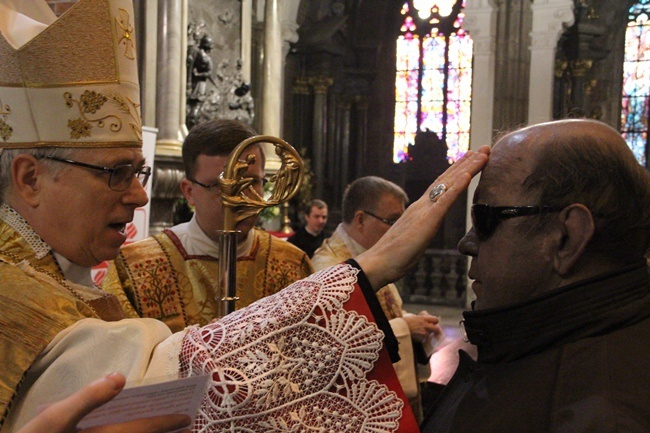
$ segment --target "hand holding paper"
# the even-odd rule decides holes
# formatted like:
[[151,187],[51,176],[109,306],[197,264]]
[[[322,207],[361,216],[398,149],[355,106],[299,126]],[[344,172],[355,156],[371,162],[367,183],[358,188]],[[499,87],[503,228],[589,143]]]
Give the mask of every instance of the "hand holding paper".
[[[169,414],[169,408],[159,407],[158,414],[150,412],[138,413],[139,418],[135,419],[115,410],[116,405],[124,407],[126,400],[134,403],[139,400],[146,400],[142,393],[152,392],[158,385],[145,387],[133,388],[120,393],[125,384],[125,377],[118,373],[113,373],[91,383],[69,397],[47,407],[31,421],[20,429],[17,433],[39,433],[45,431],[52,433],[151,433],[189,432],[193,416],[196,412],[200,398],[194,398],[191,405],[193,412],[191,416],[180,411],[174,414]],[[201,382],[196,384],[200,389],[199,396],[205,387],[205,377],[197,377],[193,380]],[[78,427],[85,428],[79,432]],[[174,385],[182,381],[174,381]],[[155,402],[150,404],[155,407]]]

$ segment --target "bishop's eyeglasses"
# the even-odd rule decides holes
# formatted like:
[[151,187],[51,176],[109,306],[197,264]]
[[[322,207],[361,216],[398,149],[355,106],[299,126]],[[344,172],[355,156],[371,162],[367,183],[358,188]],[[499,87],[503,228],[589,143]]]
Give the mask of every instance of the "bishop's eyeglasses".
[[144,166],[137,168],[131,164],[120,164],[111,168],[109,167],[99,166],[67,159],[50,156],[43,156],[42,158],[53,160],[59,162],[96,170],[105,172],[109,174],[108,185],[111,190],[121,192],[127,190],[131,184],[134,175],[143,187],[146,186],[152,170],[150,166]]

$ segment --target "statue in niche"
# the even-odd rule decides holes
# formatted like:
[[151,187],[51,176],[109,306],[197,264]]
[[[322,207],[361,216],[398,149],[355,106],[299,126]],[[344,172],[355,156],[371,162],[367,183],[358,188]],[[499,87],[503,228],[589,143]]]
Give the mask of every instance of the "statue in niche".
[[192,22],[188,24],[188,42],[186,62],[186,75],[187,79],[186,82],[187,88],[186,92],[188,96],[192,90],[192,82],[190,78],[192,74],[192,69],[194,61],[194,58],[198,52],[199,48],[198,48],[201,37],[204,31],[205,23],[201,21],[197,23]]
[[199,122],[203,114],[203,107],[208,100],[211,106],[215,102],[213,98],[215,94],[213,90],[208,90],[208,82],[217,87],[212,77],[213,64],[210,55],[213,45],[211,37],[205,34],[200,39],[197,50],[194,51],[191,67],[191,73],[189,77],[191,85],[191,89],[188,98],[187,127],[191,128]]
[[250,91],[250,85],[243,80],[241,69],[241,61],[238,59],[234,72],[228,59],[219,62],[215,67],[211,53],[214,47],[213,39],[204,29],[206,23],[198,22],[188,24],[187,91],[186,124],[189,129],[201,122],[219,117],[239,120],[252,125],[254,117],[254,103]]

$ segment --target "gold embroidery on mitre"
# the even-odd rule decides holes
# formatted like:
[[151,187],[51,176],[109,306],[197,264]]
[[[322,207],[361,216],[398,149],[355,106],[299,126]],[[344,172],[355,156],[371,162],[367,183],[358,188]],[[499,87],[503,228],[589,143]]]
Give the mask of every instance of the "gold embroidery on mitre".
[[122,121],[115,115],[107,115],[97,119],[90,119],[85,114],[94,114],[101,109],[104,104],[108,99],[105,95],[92,91],[86,90],[77,101],[69,91],[64,93],[65,102],[67,107],[72,108],[76,105],[81,116],[80,118],[68,120],[67,126],[70,128],[70,137],[74,139],[78,139],[82,137],[89,137],[92,135],[93,123],[96,123],[99,128],[104,128],[106,119],[114,119],[110,126],[111,131],[116,132],[122,130]]
[[109,94],[109,101],[117,105],[119,110],[129,115],[133,121],[128,124],[131,126],[133,132],[139,140],[142,140],[142,119],[139,111],[140,105],[127,96],[127,97],[117,94]]
[[124,45],[125,49],[124,53],[125,57],[131,60],[135,60],[135,43],[132,36],[134,32],[134,27],[130,20],[130,16],[127,10],[119,8],[120,17],[115,16],[116,28],[115,28],[118,44],[119,45]]
[[11,113],[10,107],[8,104],[3,107],[2,101],[0,99],[0,137],[6,142],[10,138],[13,133],[13,128],[5,122]]
[[82,137],[92,137],[93,124],[95,124],[100,128],[104,128],[106,119],[112,119],[109,127],[112,132],[117,132],[121,131],[123,124],[122,120],[116,114],[109,114],[99,118],[93,119],[88,117],[87,114],[95,114],[102,109],[107,102],[116,107],[118,111],[124,113],[129,116],[132,120],[129,125],[137,139],[141,141],[141,133],[142,123],[139,111],[140,104],[138,104],[130,98],[114,92],[107,92],[103,93],[86,90],[77,101],[69,91],[64,93],[65,102],[67,107],[72,108],[76,105],[81,116],[76,119],[69,119],[67,125],[70,130],[70,137],[73,139],[78,139]]

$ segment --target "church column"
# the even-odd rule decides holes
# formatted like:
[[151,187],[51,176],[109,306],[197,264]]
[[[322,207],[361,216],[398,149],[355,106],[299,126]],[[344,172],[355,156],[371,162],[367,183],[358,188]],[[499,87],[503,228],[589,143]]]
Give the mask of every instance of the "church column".
[[282,38],[281,34],[282,30],[279,20],[279,0],[266,0],[265,6],[264,29],[263,102],[262,125],[262,133],[270,135],[279,136],[281,132],[281,123],[280,123],[282,107],[281,106],[282,72]]
[[531,36],[531,65],[530,70],[529,93],[528,124],[533,124],[552,120],[553,93],[556,46],[563,29],[571,25],[574,19],[572,0],[536,0],[531,6],[533,17],[533,22]]
[[181,108],[185,106],[185,99],[183,94],[185,86],[182,80],[182,73],[181,68],[184,64],[182,44],[183,40],[182,18],[183,14],[182,0],[160,0],[158,7],[158,39],[156,103],[156,126],[158,130],[158,137],[156,147],[156,153],[162,155],[180,155],[182,143],[180,137]]
[[325,171],[324,167],[326,158],[325,140],[326,136],[326,124],[325,120],[327,115],[327,95],[328,87],[333,84],[333,79],[329,77],[321,76],[309,78],[309,83],[313,86],[314,92],[313,131],[312,135],[313,139],[312,148],[312,169],[317,180],[316,183],[315,197],[323,197],[323,190]]
[[288,137],[289,141],[299,152],[304,152],[311,160],[310,148],[311,150],[311,132],[310,128],[311,120],[311,111],[312,107],[311,100],[311,92],[307,78],[303,77],[299,77],[294,80],[292,88],[292,108],[291,117],[293,125],[288,130],[293,134]]
[[141,109],[142,123],[144,126],[153,127],[155,123],[156,91],[157,45],[158,36],[157,23],[158,15],[157,11],[158,5],[156,0],[142,0],[133,4],[138,19],[137,36],[137,48],[141,95]]
[[[157,40],[155,62],[155,83],[150,87],[155,87],[154,92],[146,91],[145,98],[155,97],[155,112],[155,124],[158,131],[155,148],[154,167],[150,205],[149,234],[156,234],[173,224],[174,204],[181,195],[178,185],[184,174],[181,157],[182,142],[184,123],[185,91],[185,78],[184,73],[186,41],[184,27],[186,20],[186,0],[162,0],[153,3],[157,10],[157,23],[155,33],[147,32],[148,37]],[[148,85],[145,90],[150,89]]]
[[473,60],[472,77],[473,75],[470,136],[470,148],[474,150],[485,144],[489,143],[493,134],[493,118],[495,75],[496,31],[497,8],[494,1],[486,0],[468,2],[465,12],[466,16],[462,26],[469,32],[473,42]]
[[366,172],[366,168],[364,162],[368,153],[367,133],[368,127],[367,117],[368,109],[368,101],[366,96],[358,95],[355,98],[356,117],[354,122],[356,134],[355,140],[357,148],[355,159],[357,160],[354,174],[354,178],[362,177]]
[[242,67],[241,72],[243,81],[250,85],[251,81],[252,49],[252,17],[253,13],[252,4],[252,0],[241,0],[241,58]]
[[335,148],[337,154],[332,155],[330,162],[331,165],[338,166],[332,177],[329,177],[331,185],[334,189],[332,197],[337,203],[341,202],[343,190],[349,181],[350,169],[351,143],[351,110],[352,106],[351,97],[346,95],[342,95],[338,102],[339,119],[336,126],[339,130]]
[[[475,150],[485,144],[490,144],[493,136],[493,115],[495,82],[497,11],[496,0],[481,0],[479,1],[468,2],[465,12],[466,15],[463,26],[469,33],[473,41],[472,100],[470,134],[470,149]],[[480,177],[473,178],[468,189],[466,219],[466,226],[468,230],[472,227],[471,214],[472,198]]]

